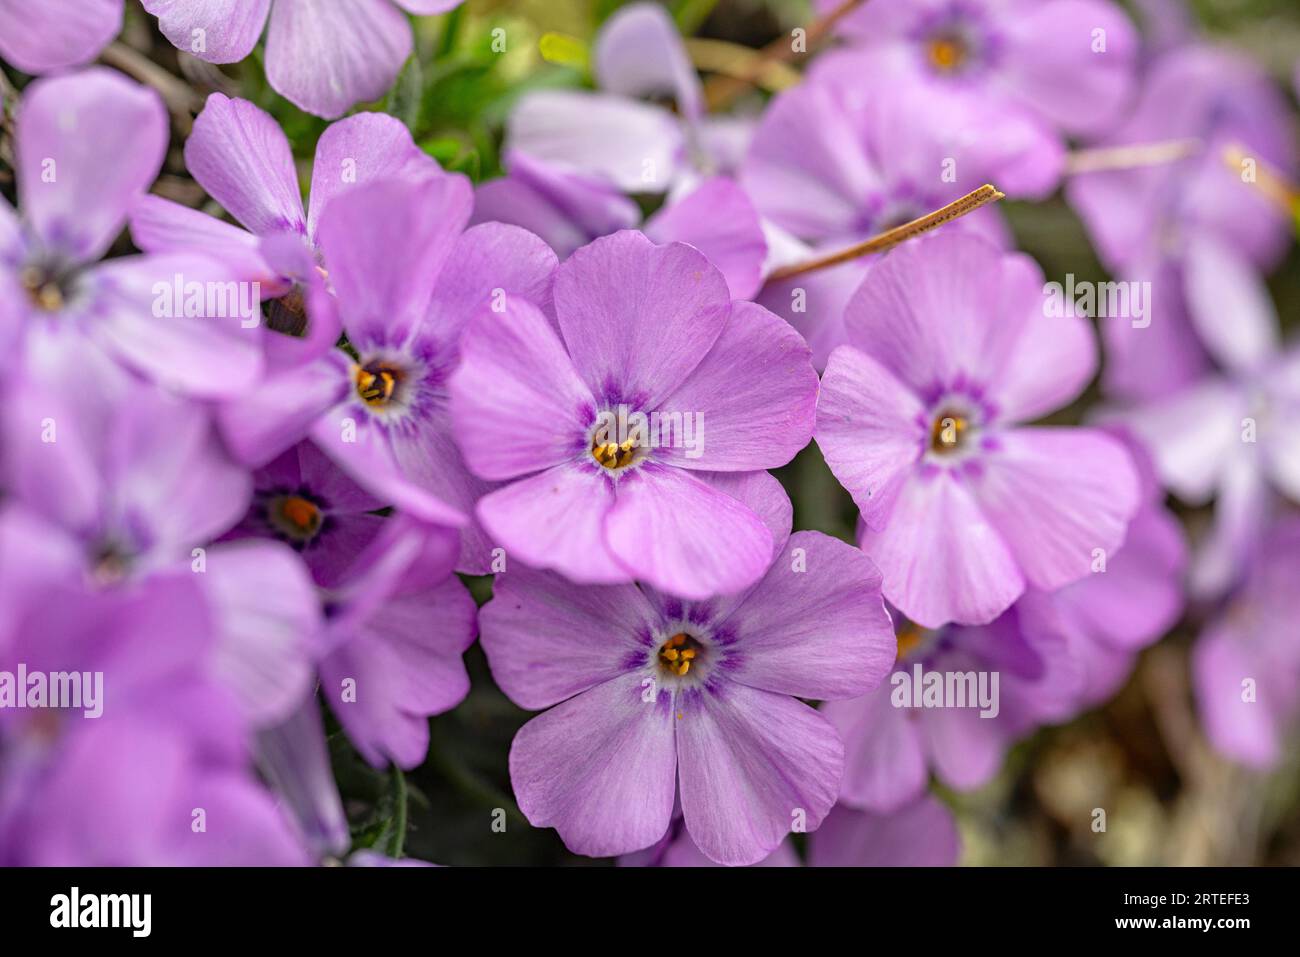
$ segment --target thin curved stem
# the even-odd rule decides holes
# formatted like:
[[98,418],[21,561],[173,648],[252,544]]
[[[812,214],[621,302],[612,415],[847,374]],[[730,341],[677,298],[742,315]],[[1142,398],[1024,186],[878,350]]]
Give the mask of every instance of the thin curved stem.
[[807,261],[778,268],[767,277],[767,282],[780,281],[844,263],[865,255],[882,252],[1004,198],[1004,194],[988,183],[978,189],[935,211],[848,247]]

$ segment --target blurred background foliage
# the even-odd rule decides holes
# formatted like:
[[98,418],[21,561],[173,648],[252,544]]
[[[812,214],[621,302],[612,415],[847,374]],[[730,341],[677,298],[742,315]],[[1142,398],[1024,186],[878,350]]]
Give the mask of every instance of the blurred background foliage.
[[[966,864],[1300,864],[1300,752],[1271,776],[1245,771],[1210,753],[1197,725],[1187,670],[1187,651],[1204,613],[1194,607],[1166,638],[1144,653],[1128,683],[1113,701],[1061,727],[1044,729],[1014,748],[995,782],[973,794],[940,793],[958,814]],[[376,772],[359,759],[326,709],[332,753],[356,845],[448,864],[603,864],[568,853],[553,831],[530,828],[511,797],[507,762],[510,741],[530,715],[511,704],[493,683],[478,646],[467,655],[473,690],[458,708],[431,721],[431,748],[425,764],[409,773]],[[447,16],[415,19],[416,52],[385,99],[356,109],[380,109],[401,118],[425,152],[477,183],[500,175],[503,121],[520,96],[531,89],[591,85],[587,54],[598,27],[624,0],[471,0]],[[271,90],[261,69],[261,49],[241,64],[220,69],[176,52],[137,5],[129,4],[124,34],[102,59],[161,91],[173,115],[175,138],[156,192],[197,207],[209,201],[186,172],[181,149],[194,112],[214,89],[254,101],[277,118],[291,141],[305,188],[316,142],[327,123],[297,109]],[[1300,51],[1300,3],[1295,0],[1187,0],[1205,35],[1251,56],[1294,95],[1291,80]],[[666,0],[682,34],[758,48],[812,22],[811,0]],[[1059,196],[1042,203],[1003,203],[1020,247],[1038,259],[1049,276],[1073,272],[1079,280],[1107,279],[1078,219]],[[815,528],[852,542],[856,512],[812,445],[779,473],[796,506],[796,527]],[[26,78],[0,69],[0,192],[13,202],[12,109]],[[1295,249],[1269,282],[1284,322],[1293,334],[1300,325],[1300,254]],[[757,112],[768,94],[756,89],[736,103],[737,110]],[[1076,421],[1096,397],[1091,393],[1053,419]],[[1163,0],[1120,0],[1136,19]],[[1107,810],[1107,832],[1091,832],[1093,807]],[[1180,509],[1193,536],[1207,515]],[[488,579],[469,582],[481,604],[491,595]]]

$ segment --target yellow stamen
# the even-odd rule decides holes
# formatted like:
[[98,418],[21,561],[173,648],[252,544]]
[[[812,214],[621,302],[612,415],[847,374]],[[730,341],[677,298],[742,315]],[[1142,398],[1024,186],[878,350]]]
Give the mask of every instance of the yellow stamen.
[[57,282],[35,266],[29,266],[20,273],[20,281],[26,290],[31,301],[39,308],[45,311],[52,312],[60,310],[64,304],[64,296]]
[[593,441],[591,453],[598,463],[606,469],[615,470],[623,468],[632,462],[636,453],[636,445],[632,439],[628,439],[620,443],[607,442],[602,444],[598,439]]
[[401,379],[401,374],[398,370],[383,366],[358,366],[356,373],[356,385],[359,396],[368,404],[374,406],[383,406],[392,400]]
[[897,631],[897,658],[901,660],[914,650],[921,642],[924,636],[922,629],[912,623],[907,622]]
[[667,639],[661,646],[658,653],[661,666],[669,673],[681,677],[687,675],[693,662],[699,658],[703,649],[695,639],[686,633],[677,633]]
[[968,426],[967,420],[959,415],[950,413],[938,416],[932,424],[931,443],[931,450],[938,452],[946,452],[951,451],[958,447],[961,442],[963,433],[967,432]]
[[931,41],[928,47],[928,53],[930,61],[935,67],[944,72],[949,72],[960,66],[966,58],[966,47],[960,40],[949,37],[937,37]]
[[290,496],[281,503],[281,511],[284,518],[302,532],[307,533],[314,532],[319,526],[321,518],[320,511],[314,503],[304,498],[297,496]]

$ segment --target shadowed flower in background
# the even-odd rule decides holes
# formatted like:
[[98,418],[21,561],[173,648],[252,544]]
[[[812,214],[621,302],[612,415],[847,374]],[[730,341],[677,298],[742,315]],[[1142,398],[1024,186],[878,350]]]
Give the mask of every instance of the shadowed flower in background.
[[1099,140],[1098,146],[1113,148],[1184,142],[1191,155],[1175,161],[1078,174],[1070,178],[1065,193],[1087,227],[1101,260],[1119,278],[1152,282],[1150,328],[1115,319],[1101,324],[1108,355],[1102,383],[1108,397],[1136,402],[1162,397],[1193,383],[1213,368],[1223,351],[1257,351],[1264,331],[1257,322],[1260,275],[1276,267],[1293,239],[1292,218],[1256,184],[1246,181],[1257,168],[1294,178],[1297,167],[1294,120],[1276,85],[1253,63],[1228,51],[1196,45],[1169,52],[1153,62],[1134,110],[1119,127]]
[[1227,601],[1220,615],[1204,629],[1194,649],[1192,660],[1198,705],[1212,745],[1230,758],[1255,768],[1276,767],[1300,717],[1300,648],[1295,639],[1294,590],[1300,579],[1300,523],[1292,517],[1268,531],[1254,554],[1246,557],[1246,580]]
[[[1023,111],[1068,134],[1094,133],[1110,125],[1133,93],[1138,35],[1120,7],[1108,0],[869,0],[842,20],[837,29],[865,56],[860,81],[867,88],[899,86],[929,89],[949,99],[995,104],[1003,112]],[[839,5],[840,0],[816,0],[816,7],[825,13]]]
[[[885,97],[874,96],[861,80],[866,63],[861,52],[832,52],[819,59],[804,82],[776,97],[762,117],[739,174],[770,232],[780,233],[768,265],[774,267],[813,258],[816,252],[840,249],[936,210],[989,182],[1012,197],[1040,198],[1054,189],[1064,168],[1063,148],[1050,129],[1036,119],[981,101],[962,104],[923,89],[904,87]],[[844,307],[871,266],[871,260],[858,260],[768,284],[758,301],[790,321],[810,343],[818,369],[824,367],[831,350],[845,342]],[[1012,240],[1000,212],[990,206],[944,228],[974,231],[1005,248]]]
[[1164,504],[1164,494],[1149,456],[1129,435],[1121,433],[1116,436],[1123,440],[1139,473],[1141,503],[1128,529],[1122,549],[1107,558],[1104,566],[1080,580],[1051,593],[1047,599],[1057,612],[1064,636],[1071,645],[1071,655],[1083,672],[1079,701],[1080,708],[1093,708],[1116,694],[1133,671],[1139,651],[1160,639],[1176,624],[1184,609],[1188,559],[1186,536],[1175,515]]

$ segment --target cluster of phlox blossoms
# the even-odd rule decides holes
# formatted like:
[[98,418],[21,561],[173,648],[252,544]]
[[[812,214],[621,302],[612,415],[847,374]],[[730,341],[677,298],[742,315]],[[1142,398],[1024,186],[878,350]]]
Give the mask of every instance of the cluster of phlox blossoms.
[[[1287,94],[1249,60],[1167,24],[1135,25],[1112,0],[876,0],[812,4],[834,26],[770,88],[719,96],[663,5],[625,3],[597,25],[570,83],[532,84],[492,116],[494,165],[438,162],[447,143],[421,126],[442,107],[418,86],[454,45],[514,42],[471,0],[85,0],[0,0],[0,865],[405,863],[407,779],[437,787],[437,722],[461,714],[522,714],[494,759],[512,828],[552,829],[555,847],[632,866],[954,865],[963,853],[952,799],[994,782],[1016,744],[1106,703],[1130,680],[1142,652],[1181,626],[1205,739],[1227,759],[1264,770],[1279,764],[1300,721],[1300,636],[1286,600],[1300,579],[1300,356],[1265,282],[1294,243],[1295,120]],[[1022,251],[1000,199],[1072,209],[1112,281],[1089,308],[1048,295],[1066,281]],[[389,788],[360,821],[339,765]]]

